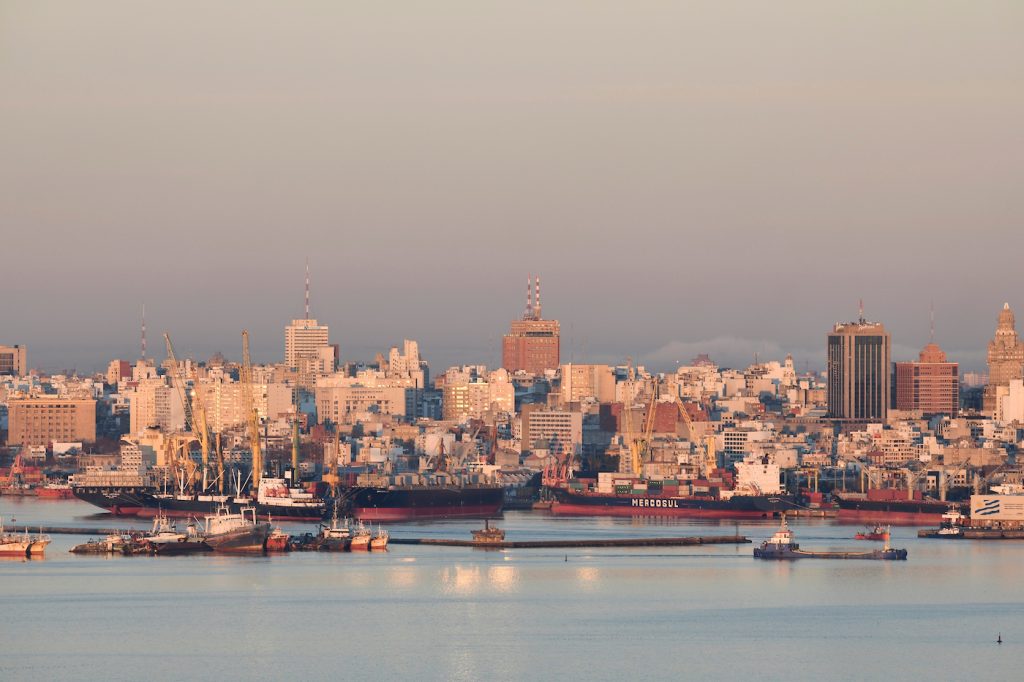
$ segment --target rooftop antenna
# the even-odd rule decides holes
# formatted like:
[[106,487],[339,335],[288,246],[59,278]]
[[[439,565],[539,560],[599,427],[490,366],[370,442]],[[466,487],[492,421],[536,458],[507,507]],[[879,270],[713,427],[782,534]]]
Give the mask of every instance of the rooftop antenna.
[[306,260],[305,294],[305,318],[307,321],[310,317],[310,286],[309,265],[308,256]]
[[524,313],[524,318],[527,319],[531,316],[531,299],[532,279],[532,275],[528,274],[526,293],[526,305]]
[[541,291],[540,277],[538,276],[535,281],[535,306],[534,315],[536,319],[541,319],[541,306],[540,289]]
[[141,358],[144,360],[146,357],[147,348],[146,335],[145,306],[143,302],[142,307],[141,339]]
[[934,343],[935,329],[935,317],[934,300],[931,301],[930,320],[930,343]]
[[863,324],[865,322],[864,311],[864,306],[862,297],[859,301],[859,322]]

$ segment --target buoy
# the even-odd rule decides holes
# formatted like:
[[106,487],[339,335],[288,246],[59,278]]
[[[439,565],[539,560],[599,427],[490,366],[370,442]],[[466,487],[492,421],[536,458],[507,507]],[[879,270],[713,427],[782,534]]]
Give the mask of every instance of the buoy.
[[567,562],[567,555],[565,555],[565,562]]
[[1001,644],[1002,642],[1001,634],[1000,632],[997,636],[997,644]]

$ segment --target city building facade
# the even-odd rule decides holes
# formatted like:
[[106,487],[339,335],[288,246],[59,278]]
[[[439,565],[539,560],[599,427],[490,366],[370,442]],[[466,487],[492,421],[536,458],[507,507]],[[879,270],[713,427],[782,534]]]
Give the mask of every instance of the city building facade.
[[956,418],[959,411],[959,363],[948,362],[944,352],[936,343],[929,343],[920,353],[918,362],[896,362],[894,371],[895,397],[893,407],[898,410],[919,411],[925,415],[945,414]]
[[836,324],[832,332],[827,335],[827,390],[828,414],[832,419],[856,421],[875,420],[883,421],[887,418],[890,399],[890,373],[891,337],[881,323],[869,322],[862,317],[856,322]]

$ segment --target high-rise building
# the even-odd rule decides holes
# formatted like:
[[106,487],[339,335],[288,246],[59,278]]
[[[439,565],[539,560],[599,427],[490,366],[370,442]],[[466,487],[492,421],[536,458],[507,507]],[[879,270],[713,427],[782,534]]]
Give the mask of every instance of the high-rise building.
[[95,442],[96,436],[97,400],[80,398],[62,398],[55,396],[10,399],[9,404],[9,443],[25,446],[46,446],[54,442]]
[[898,410],[919,411],[926,415],[944,414],[956,417],[959,410],[959,371],[958,363],[948,362],[945,354],[939,346],[932,341],[921,351],[917,362],[896,362],[894,371],[895,393],[894,408]]
[[1003,309],[1000,311],[995,335],[989,344],[987,357],[989,370],[989,379],[983,395],[983,409],[987,412],[994,412],[997,406],[997,387],[1007,387],[1012,380],[1024,378],[1024,342],[1021,342],[1015,329],[1015,317],[1008,303],[1004,303]]
[[510,372],[524,371],[533,374],[543,374],[545,370],[557,369],[560,363],[560,328],[558,320],[544,320],[541,314],[540,291],[540,280],[538,276],[534,288],[534,297],[531,304],[531,282],[528,278],[527,295],[527,304],[523,318],[512,322],[510,332],[503,337],[503,367]]
[[6,375],[23,376],[27,371],[27,353],[25,345],[8,346],[0,345],[0,375]]
[[827,335],[827,371],[828,375],[827,394],[829,416],[834,419],[860,421],[883,421],[887,418],[890,399],[890,371],[891,337],[882,324],[866,321],[862,315],[857,322],[837,323],[832,332]]
[[330,347],[328,343],[329,329],[327,325],[319,325],[316,319],[294,319],[285,329],[285,364],[290,368],[299,369],[303,359],[320,362],[322,357],[322,349]]

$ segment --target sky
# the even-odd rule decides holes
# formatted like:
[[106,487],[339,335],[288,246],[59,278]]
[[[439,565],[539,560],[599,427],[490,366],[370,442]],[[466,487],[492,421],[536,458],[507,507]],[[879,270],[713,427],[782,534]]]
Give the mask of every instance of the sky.
[[835,322],[855,319],[861,298],[868,318],[884,322],[893,335],[894,359],[909,360],[929,339],[929,310],[934,302],[937,341],[967,369],[981,369],[1004,300],[1024,316],[1024,191],[1024,2],[781,0],[777,2],[547,0],[541,3],[435,0],[419,2],[193,2],[0,0],[0,344],[25,344],[33,368],[101,370],[110,359],[138,357],[141,307],[146,304],[150,354],[163,358],[161,332],[170,332],[179,355],[241,354],[241,329],[249,328],[256,361],[281,361],[284,324],[303,315],[304,266],[310,259],[313,315],[328,326],[344,360],[366,360],[414,337],[435,370],[459,363],[499,364],[501,336],[522,310],[527,274],[541,275],[544,315],[562,321],[564,362],[623,362],[626,357],[666,370],[702,351],[727,367],[792,353],[799,368],[823,366],[825,334]]

